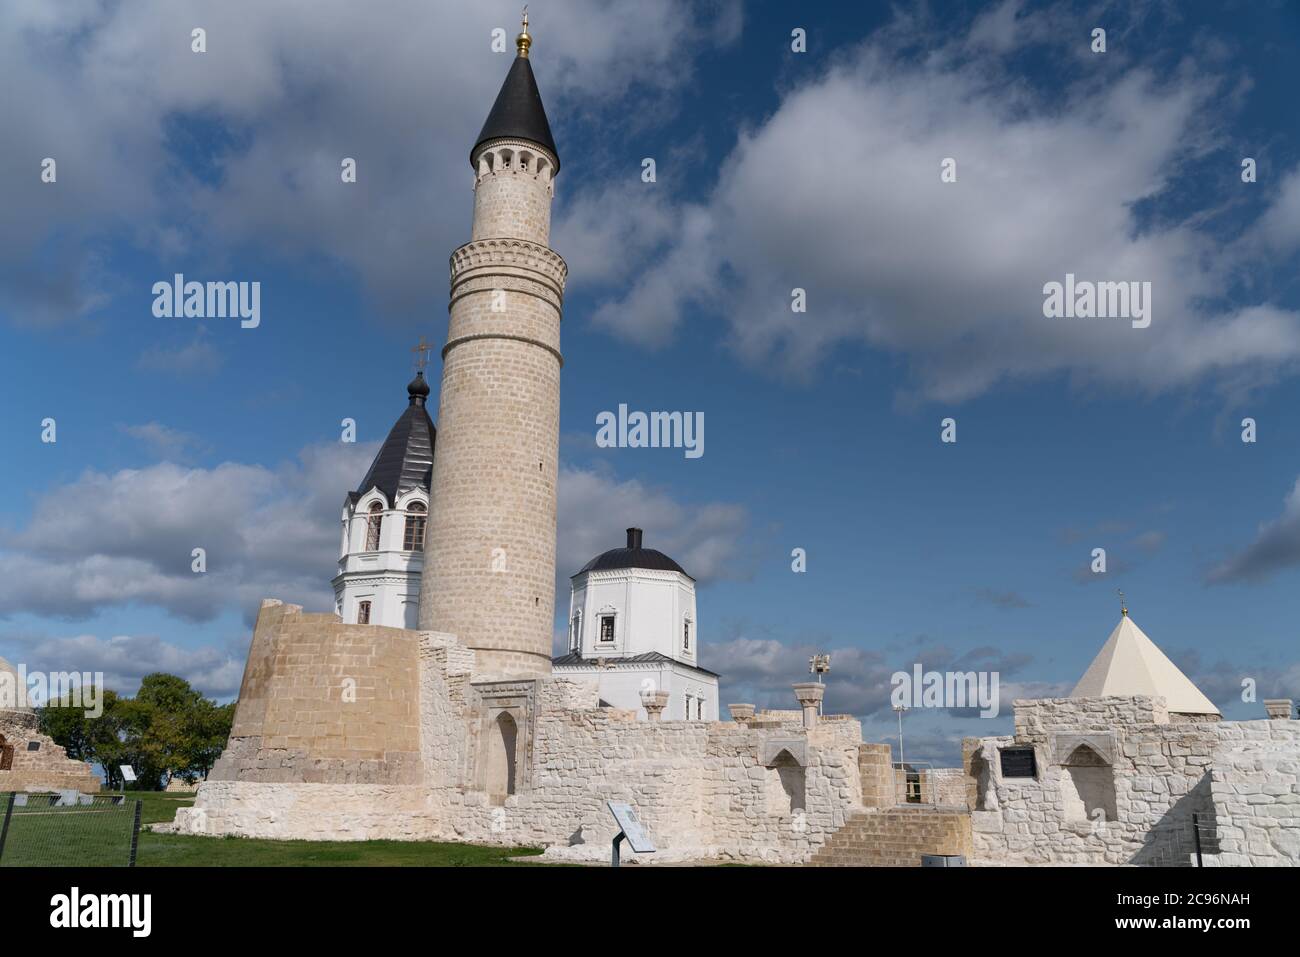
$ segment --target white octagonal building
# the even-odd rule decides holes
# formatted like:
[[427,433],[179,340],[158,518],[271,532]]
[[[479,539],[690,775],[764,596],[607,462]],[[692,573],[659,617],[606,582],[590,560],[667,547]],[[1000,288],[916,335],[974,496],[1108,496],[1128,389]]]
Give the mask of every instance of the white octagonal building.
[[663,720],[719,720],[718,675],[698,665],[699,634],[694,581],[675,561],[660,551],[643,547],[643,534],[640,528],[628,528],[626,546],[609,550],[590,560],[572,579],[568,653],[553,659],[553,671],[566,677],[589,679],[597,684],[602,705],[637,710],[645,717],[641,692],[668,692]]

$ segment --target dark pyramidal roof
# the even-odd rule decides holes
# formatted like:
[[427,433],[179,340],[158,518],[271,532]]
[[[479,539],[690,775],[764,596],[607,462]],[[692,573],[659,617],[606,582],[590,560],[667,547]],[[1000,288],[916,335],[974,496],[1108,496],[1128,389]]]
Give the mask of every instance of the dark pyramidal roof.
[[555,173],[559,173],[560,161],[527,52],[527,44],[520,43],[520,52],[513,63],[471,152],[471,160],[480,145],[488,141],[501,138],[523,139],[537,144],[547,149],[556,159]]
[[658,550],[643,548],[642,543],[643,531],[639,528],[627,528],[627,547],[608,550],[592,559],[576,575],[592,571],[632,568],[672,571],[687,574],[681,566],[668,556]]
[[426,401],[430,390],[421,370],[408,385],[409,406],[393,427],[361,483],[352,496],[354,500],[373,488],[378,488],[391,504],[400,492],[413,488],[430,489],[436,430],[426,410]]

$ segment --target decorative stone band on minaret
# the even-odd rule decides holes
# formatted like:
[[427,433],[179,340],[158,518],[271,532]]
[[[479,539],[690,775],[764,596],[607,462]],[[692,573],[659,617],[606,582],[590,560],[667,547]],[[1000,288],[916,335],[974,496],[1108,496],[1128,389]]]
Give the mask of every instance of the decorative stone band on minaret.
[[[512,677],[551,672],[555,586],[556,494],[559,425],[560,323],[567,268],[562,258],[548,247],[551,203],[558,158],[548,147],[528,139],[485,134],[470,155],[476,188],[472,240],[451,254],[448,340],[445,345],[438,422],[438,452],[434,464],[419,617],[420,629],[454,634],[476,652],[475,673]],[[513,67],[486,127],[515,124],[546,131],[538,138],[551,141],[544,117],[519,110],[540,110],[540,100],[530,106],[531,71],[526,61]]]

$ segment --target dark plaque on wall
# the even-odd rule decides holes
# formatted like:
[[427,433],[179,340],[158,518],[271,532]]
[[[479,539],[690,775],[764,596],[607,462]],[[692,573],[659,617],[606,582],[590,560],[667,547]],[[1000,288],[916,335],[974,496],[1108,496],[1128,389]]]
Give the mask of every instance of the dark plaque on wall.
[[1000,750],[1001,773],[1003,778],[1031,778],[1036,776],[1036,768],[1034,748],[1007,748]]
[[40,741],[29,741],[27,745],[27,750],[30,752],[39,751],[40,747]]

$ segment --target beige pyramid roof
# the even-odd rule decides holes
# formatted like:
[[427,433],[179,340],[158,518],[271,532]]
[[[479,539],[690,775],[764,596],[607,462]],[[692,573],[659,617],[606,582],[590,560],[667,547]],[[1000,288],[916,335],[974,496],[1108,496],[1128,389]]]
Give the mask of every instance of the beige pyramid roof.
[[1170,713],[1220,715],[1219,710],[1160,650],[1125,613],[1099,653],[1070,694],[1072,698],[1095,696],[1164,696]]

